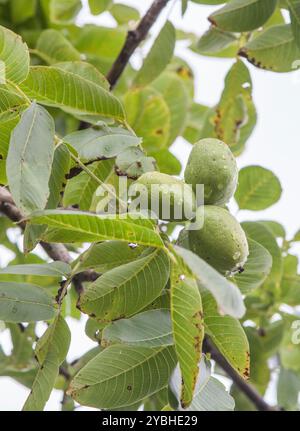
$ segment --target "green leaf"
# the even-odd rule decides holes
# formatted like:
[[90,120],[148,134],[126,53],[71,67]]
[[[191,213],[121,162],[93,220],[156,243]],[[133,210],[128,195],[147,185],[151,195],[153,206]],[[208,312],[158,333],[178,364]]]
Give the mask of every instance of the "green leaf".
[[117,408],[133,404],[157,392],[167,386],[170,375],[175,365],[174,351],[172,347],[151,348],[131,346],[114,345],[106,349],[100,353],[85,366],[80,370],[71,383],[69,392],[74,399],[81,404],[93,407],[107,409]]
[[107,10],[110,9],[111,3],[112,5],[112,0],[90,0],[88,1],[90,10],[93,15],[98,15]]
[[135,261],[122,265],[107,272],[100,277],[93,283],[88,286],[81,295],[78,304],[79,309],[83,312],[96,319],[100,322],[110,322],[114,320],[131,316],[143,309],[160,295],[168,280],[170,271],[168,255],[162,250],[158,249],[153,252],[149,253]]
[[225,2],[229,0],[191,0],[192,2],[197,4],[212,5],[217,5],[225,3]]
[[0,107],[1,135],[2,133],[2,127],[6,127],[2,123],[8,121],[18,118],[19,114],[19,111],[25,107],[26,103],[24,99],[15,93],[11,92],[9,88],[3,85],[4,86],[0,86]]
[[298,230],[294,236],[292,240],[294,242],[299,242],[300,240],[300,230]]
[[262,32],[255,38],[239,50],[239,55],[245,57],[251,63],[260,68],[277,72],[288,72],[297,69],[299,66],[297,62],[299,59],[300,52],[295,41],[290,23],[271,27]]
[[36,10],[37,2],[36,0],[11,0],[10,3],[10,7],[12,20],[15,24],[19,24],[22,23],[35,15]]
[[294,411],[298,410],[298,398],[300,390],[300,378],[299,374],[281,367],[280,370],[277,387],[277,399],[278,405],[286,410],[290,410]]
[[248,237],[249,237],[263,246],[264,248],[268,250],[272,257],[273,263],[271,271],[266,281],[265,282],[269,287],[273,295],[280,291],[280,286],[283,268],[281,251],[278,245],[275,237],[270,229],[260,222],[243,222],[242,227],[245,231]]
[[79,272],[91,269],[99,273],[103,273],[109,270],[119,266],[136,260],[145,249],[144,247],[138,246],[136,244],[128,243],[121,241],[105,241],[105,242],[93,244],[89,249],[79,256],[77,260],[73,262],[73,267],[76,272]]
[[286,236],[286,232],[284,227],[278,222],[271,220],[264,220],[260,221],[262,223],[268,228],[270,229],[275,237],[284,239]]
[[144,173],[151,172],[156,170],[156,162],[155,158],[151,157],[147,157],[143,151],[139,148],[135,147],[129,147],[119,154],[116,159],[115,164],[115,169],[116,173],[120,176],[126,176],[131,179],[136,179]]
[[167,21],[164,26],[160,32],[144,62],[135,79],[134,84],[138,86],[143,86],[148,84],[158,77],[166,67],[172,58],[175,46],[176,36],[174,27],[170,21]]
[[92,128],[72,133],[63,138],[64,142],[72,146],[77,152],[81,159],[88,160],[113,158],[114,157],[127,148],[133,146],[137,146],[141,143],[142,139],[134,135],[129,131],[121,126],[113,127],[104,126],[100,128]]
[[246,263],[244,266],[244,272],[240,274],[235,275],[232,279],[237,285],[243,294],[247,295],[255,289],[262,285],[268,276],[271,270],[273,261],[272,262],[272,257],[268,250],[261,245],[257,242],[249,238],[248,239],[249,251],[249,255]]
[[145,311],[157,309],[165,309],[169,310],[170,308],[170,297],[169,292],[167,289],[168,285],[167,284],[166,289],[164,289],[161,295],[157,297],[154,301],[144,308],[142,311]]
[[[106,64],[109,59],[108,68],[110,68],[112,63],[118,55],[126,39],[126,29],[123,27],[112,28],[106,27],[102,27],[98,25],[86,25],[80,29],[80,34],[78,35],[78,39],[75,46],[81,52],[89,54],[89,62],[91,58],[103,59]],[[106,73],[106,70],[100,69],[105,73]]]
[[187,9],[188,5],[188,0],[181,0],[181,13],[182,17],[183,17]]
[[286,315],[285,320],[286,324],[283,339],[279,350],[281,364],[285,368],[296,372],[300,372],[300,354],[299,331],[300,326],[299,321],[299,316],[293,315]]
[[59,68],[40,66],[35,66],[30,69],[29,77],[22,84],[22,89],[29,97],[34,98],[45,105],[58,107],[66,110],[72,114],[92,116],[111,117],[120,120],[124,120],[124,112],[121,104],[118,99],[102,87],[74,73]]
[[[182,375],[180,367],[178,363],[172,374],[169,384],[168,393],[169,391],[169,399],[170,403],[174,410],[183,410],[183,407],[181,405],[182,381]],[[195,389],[194,398],[198,395],[207,383],[210,378],[211,374],[211,364],[203,353],[198,365],[199,371],[195,384]]]
[[281,197],[282,190],[280,182],[273,172],[260,166],[249,166],[242,168],[239,172],[239,182],[235,197],[240,209],[244,209],[256,211],[263,210],[275,204]]
[[7,185],[6,168],[6,161],[0,159],[0,184],[3,185]]
[[203,288],[205,288],[210,291],[216,300],[219,308],[224,313],[237,318],[241,318],[245,312],[245,308],[242,296],[238,288],[227,280],[203,260],[190,251],[180,247],[175,246],[176,253],[183,258],[187,265],[197,278]]
[[50,192],[48,200],[46,207],[48,209],[56,209],[61,199],[61,193],[65,187],[66,177],[70,169],[70,154],[67,148],[64,144],[59,144],[55,149],[51,172],[49,183]]
[[239,321],[229,316],[223,316],[218,313],[217,305],[211,294],[206,290],[201,290],[201,295],[203,303],[204,322],[206,335],[209,335],[213,342],[233,368],[245,379],[249,378],[250,360],[249,343],[242,327]]
[[204,387],[197,395],[194,399],[187,411],[225,411],[234,411],[234,400],[226,390],[224,386],[220,381],[213,377],[212,376]]
[[63,262],[57,261],[59,262],[54,262],[42,264],[36,264],[14,265],[10,265],[5,268],[0,270],[0,274],[28,275],[46,276],[57,277],[61,278],[62,277],[67,277],[71,271],[71,267],[67,264]]
[[277,0],[231,0],[230,2],[209,16],[209,19],[212,24],[224,30],[236,32],[244,32],[253,30],[260,27],[268,20],[275,10],[277,4]]
[[35,351],[35,354],[40,366],[32,387],[31,391],[24,405],[23,410],[26,411],[38,411],[43,409],[50,396],[59,372],[59,367],[64,360],[68,352],[71,339],[71,334],[67,324],[61,316],[58,314],[53,323],[48,328],[41,338],[38,340]]
[[[203,354],[199,367],[200,371],[196,384],[196,388],[194,398],[190,406],[185,410],[178,406],[178,407],[174,405],[174,409],[178,409],[180,411],[220,411],[233,410],[234,406],[234,402],[231,396],[226,391],[223,385],[216,379],[211,376],[211,369],[210,364]],[[171,393],[179,403],[181,380],[181,374],[178,365],[173,373],[170,384]]]
[[30,369],[32,366],[33,349],[32,346],[36,336],[35,333],[35,324],[29,324],[26,328],[22,328],[17,324],[6,324],[7,328],[9,329],[12,343],[13,347],[10,357],[10,366],[16,365],[16,368]]
[[5,63],[5,67],[6,79],[13,82],[13,83],[18,84],[25,80],[28,74],[29,70],[29,53],[27,45],[22,41],[21,37],[4,27],[0,26],[0,59]]
[[52,118],[45,109],[33,102],[32,105],[22,114],[21,119],[12,133],[10,143],[7,159],[7,176],[11,193],[18,207],[26,214],[37,209],[44,209],[48,200],[49,192],[49,188],[48,184],[51,172],[51,168],[54,152],[54,139],[55,129],[54,122]]
[[80,0],[50,0],[50,18],[52,22],[59,24],[69,24],[73,22],[76,16],[81,9],[82,5]]
[[115,3],[110,7],[109,11],[111,15],[112,15],[119,25],[126,24],[127,24],[131,21],[139,21],[140,17],[140,13],[134,8],[124,4],[119,3]]
[[0,85],[5,84],[6,84],[6,75],[5,64],[1,59],[0,62]]
[[283,275],[281,283],[281,302],[282,302],[291,306],[297,306],[300,301],[300,276],[298,273],[298,258],[293,255],[289,254],[284,257],[284,266]]
[[35,368],[25,369],[21,369],[21,370],[13,366],[8,365],[3,371],[1,374],[5,377],[10,377],[22,385],[30,389],[34,380],[36,374],[36,370]]
[[252,327],[245,327],[245,331],[249,342],[251,355],[251,367],[250,382],[259,392],[262,396],[264,394],[268,386],[270,378],[270,372],[268,364],[268,358],[264,351],[264,340],[256,328]]
[[170,146],[178,136],[182,135],[186,124],[189,105],[190,102],[188,93],[184,84],[180,78],[174,72],[165,72],[154,81],[152,85],[163,97],[168,106],[170,113],[170,131],[167,146]]
[[[59,205],[61,198],[61,194],[65,186],[66,176],[70,169],[70,154],[68,149],[63,143],[55,147],[54,155],[49,183],[50,192],[46,207],[50,209],[55,208]],[[46,226],[39,225],[26,224],[23,241],[24,247],[24,253],[28,253],[34,249],[37,245],[42,235],[46,230]]]
[[299,49],[300,49],[300,1],[298,0],[286,0],[286,2],[288,6],[290,14],[292,31],[294,36],[295,41]]
[[273,356],[277,353],[283,339],[284,334],[285,330],[285,323],[283,319],[281,319],[271,323],[267,323],[263,326],[261,331],[257,331],[262,341],[262,349],[266,357],[269,358]]
[[143,245],[157,247],[163,247],[163,243],[158,233],[155,232],[153,223],[151,220],[133,216],[134,215],[108,216],[101,216],[74,211],[60,210],[50,210],[33,214],[30,218],[34,224],[46,224],[51,227],[55,228],[46,236],[50,242],[82,242],[112,240],[119,240],[136,243]]
[[207,32],[202,35],[197,44],[195,48],[196,52],[198,52],[203,55],[207,55],[222,56],[226,54],[224,53],[232,54],[238,50],[238,42],[237,38],[233,33],[225,32],[215,27],[211,27]]
[[34,52],[47,63],[51,65],[52,64],[67,61],[80,61],[81,57],[80,54],[64,36],[61,32],[53,29],[47,29],[42,32],[37,42],[36,48]]
[[160,93],[152,88],[148,87],[144,89],[134,89],[127,92],[124,97],[124,103],[128,122],[134,130],[137,136],[143,136],[143,148],[150,152],[155,152],[166,146],[169,140],[170,132],[170,111],[166,102]]
[[[71,205],[77,205],[79,209],[87,211],[91,209],[92,201],[94,194],[99,186],[99,183],[94,180],[93,178],[83,171],[78,175],[68,181],[65,190],[63,198],[63,204],[66,208]],[[107,160],[108,161],[96,162],[90,165],[89,166],[89,170],[99,178],[102,182],[106,183],[114,173],[113,169],[114,165],[113,161]]]
[[86,320],[85,330],[85,334],[92,340],[97,342],[97,343],[101,342],[102,334],[102,330],[105,328],[106,324],[102,324],[91,318],[88,318],[87,322]]
[[[264,29],[265,28],[271,27],[275,25],[283,24],[286,22],[283,13],[283,7],[285,7],[280,4],[281,1],[287,1],[285,0],[279,0],[279,4],[277,8],[275,10],[273,14],[269,19],[264,25]],[[282,10],[281,8],[282,6]]]
[[242,61],[238,60],[233,65],[226,76],[225,81],[225,86],[219,104],[215,110],[215,114],[212,119],[208,119],[214,124],[214,137],[215,137],[227,143],[234,153],[237,151],[236,147],[243,147],[247,139],[250,135],[256,123],[256,111],[252,99],[252,82],[249,70]]
[[207,124],[207,119],[213,115],[213,110],[204,105],[200,105],[200,104],[193,102],[189,109],[186,127],[184,131],[183,137],[192,144],[205,137],[207,134],[206,132],[204,133],[205,128]]
[[101,342],[102,346],[106,346],[117,343],[136,346],[151,347],[168,346],[173,345],[172,329],[171,322],[170,313],[168,310],[160,309],[151,310],[140,313],[128,319],[122,319],[112,323],[105,327],[102,334]]
[[154,152],[155,160],[155,161],[158,167],[158,170],[166,174],[171,175],[180,175],[182,168],[182,166],[179,160],[167,149],[163,149],[158,152]]
[[192,403],[196,383],[199,371],[198,363],[200,362],[204,332],[202,302],[196,280],[185,265],[181,258],[178,258],[176,264],[173,265],[171,279],[171,311],[174,341],[182,377],[182,382],[180,400],[181,405],[184,409]]
[[253,411],[257,411],[256,407],[254,405],[244,393],[238,388],[236,384],[233,384],[230,389],[230,393],[233,398],[235,403],[235,407],[234,410],[237,411],[246,411],[248,412]]
[[16,126],[20,119],[19,115],[7,120],[0,123],[1,124],[0,129],[0,159],[6,159],[8,151],[10,138],[12,131]]
[[85,80],[95,84],[99,86],[108,91],[110,90],[110,86],[105,76],[101,73],[99,71],[96,67],[89,63],[81,61],[65,61],[60,63],[56,63],[54,67],[61,70],[72,73],[79,76]]
[[51,297],[43,290],[37,286],[25,283],[1,282],[0,285],[0,320],[11,322],[30,322],[42,320],[48,320],[52,318],[54,314],[54,309]]

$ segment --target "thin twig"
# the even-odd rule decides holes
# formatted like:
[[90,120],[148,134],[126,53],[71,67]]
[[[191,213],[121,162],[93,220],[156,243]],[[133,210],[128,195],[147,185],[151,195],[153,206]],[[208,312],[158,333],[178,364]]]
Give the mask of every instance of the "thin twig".
[[236,385],[247,397],[256,407],[259,411],[278,411],[279,409],[268,404],[252,385],[242,378],[231,366],[224,357],[206,336],[204,343],[204,351],[211,354],[212,359],[223,369]]
[[[25,229],[26,223],[24,220],[24,216],[21,211],[17,208],[9,191],[4,187],[0,187],[0,212],[14,222],[23,230]],[[57,243],[47,243],[42,241],[40,243],[43,248],[47,254],[52,260],[57,261],[62,261],[66,263],[70,263],[72,261],[72,257],[67,249],[63,244]],[[78,284],[82,281],[93,281],[100,275],[92,271],[85,271],[81,276],[80,280],[77,280],[77,288],[79,287]]]

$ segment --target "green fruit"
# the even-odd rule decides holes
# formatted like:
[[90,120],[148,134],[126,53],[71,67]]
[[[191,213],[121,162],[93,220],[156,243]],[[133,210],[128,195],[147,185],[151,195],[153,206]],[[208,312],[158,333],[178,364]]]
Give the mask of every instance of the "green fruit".
[[194,145],[188,160],[187,166],[185,172],[185,180],[187,184],[191,184],[196,193],[196,184],[204,184],[204,203],[212,205],[222,205],[228,202],[233,195],[236,189],[238,177],[238,170],[235,158],[227,145],[221,141],[216,139],[202,139]]
[[249,252],[247,240],[245,233],[239,223],[227,210],[217,206],[205,206],[198,209],[197,216],[198,220],[203,221],[203,227],[198,230],[189,230],[189,237],[190,249],[222,274],[229,275],[241,270],[247,259]]
[[[177,179],[169,175],[158,172],[147,172],[140,177],[135,183],[134,186],[139,188],[135,189],[139,191],[142,198],[147,207],[146,209],[152,210],[161,220],[174,221],[182,221],[192,218],[195,214],[195,198],[192,188],[183,181]],[[138,189],[143,186],[141,190]]]

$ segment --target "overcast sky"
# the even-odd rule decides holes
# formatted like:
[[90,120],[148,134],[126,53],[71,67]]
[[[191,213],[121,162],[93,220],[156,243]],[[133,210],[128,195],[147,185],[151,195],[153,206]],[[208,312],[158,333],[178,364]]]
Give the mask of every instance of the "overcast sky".
[[[299,186],[300,174],[300,156],[299,129],[300,71],[289,74],[277,74],[260,70],[250,66],[254,90],[254,99],[258,112],[258,124],[252,136],[248,142],[246,152],[237,160],[240,167],[252,164],[259,164],[274,171],[281,181],[283,189],[283,194],[280,202],[265,211],[257,212],[240,211],[237,217],[241,220],[271,219],[283,223],[290,237],[300,226]],[[232,63],[232,60],[217,59],[204,57],[188,52],[184,49],[178,49],[177,53],[189,60],[195,73],[196,89],[196,101],[208,105],[214,105],[219,99],[224,83],[224,78]],[[180,1],[171,1],[153,30],[153,36],[157,33],[172,8],[169,18],[177,27],[201,35],[208,27],[207,17],[214,8],[210,6],[197,5],[190,2],[184,20],[180,16]],[[0,378],[0,410],[20,410],[27,396],[29,391],[9,378]],[[73,335],[68,360],[76,358],[95,345],[83,334],[83,323],[68,319]],[[113,25],[113,21],[108,14],[103,14],[99,17],[91,17],[85,0],[85,7],[78,19],[80,23],[91,22]],[[173,152],[185,163],[189,155],[190,147],[183,139],[179,139],[172,147]],[[152,0],[119,0],[119,3],[131,4],[144,13],[149,6]],[[48,410],[57,409],[62,395],[58,391],[54,391],[47,405]],[[6,330],[0,336],[0,342],[8,354],[12,347]],[[272,391],[269,391],[269,399],[272,400]],[[294,252],[299,254],[299,250],[295,248]],[[41,324],[40,331],[44,329]],[[142,56],[140,51],[137,56]]]

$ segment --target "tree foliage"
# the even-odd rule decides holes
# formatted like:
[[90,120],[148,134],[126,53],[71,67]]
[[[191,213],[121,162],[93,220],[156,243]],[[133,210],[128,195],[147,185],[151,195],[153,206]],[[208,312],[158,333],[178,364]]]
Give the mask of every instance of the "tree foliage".
[[[191,3],[215,5],[214,11],[208,18],[207,30],[201,37],[176,29],[170,21],[165,21],[138,71],[130,62],[136,43],[142,43],[149,30],[136,9],[113,1],[89,0],[90,12],[96,16],[107,11],[115,21],[114,28],[89,24],[79,27],[76,21],[82,7],[80,0],[37,0],[29,1],[1,0],[0,5],[0,197],[1,252],[10,251],[15,257],[0,272],[0,323],[10,334],[13,347],[10,354],[5,354],[0,345],[0,376],[9,376],[31,390],[23,410],[43,410],[54,388],[62,391],[62,409],[72,409],[78,404],[108,410],[166,409],[181,410],[240,410],[252,408],[272,409],[262,400],[273,376],[278,375],[277,394],[278,406],[297,411],[300,386],[300,326],[295,307],[300,304],[300,280],[297,257],[290,251],[293,244],[300,241],[299,232],[289,240],[283,226],[274,220],[244,221],[241,226],[226,212],[237,182],[235,158],[242,154],[255,127],[258,114],[252,98],[251,68],[262,68],[270,73],[293,72],[300,64],[300,9],[298,0],[182,0],[182,19]],[[166,218],[162,220],[134,216],[127,196],[116,199],[117,217],[101,213],[101,194],[105,194],[108,202],[119,193],[119,179],[128,179],[127,186],[144,183],[138,178],[160,178],[160,194],[166,194],[171,184],[186,188],[187,184],[174,178],[186,168],[172,153],[172,145],[179,136],[201,147],[197,160],[189,160],[188,175],[203,177],[206,209],[202,214],[212,214],[212,220],[205,219],[200,241],[189,229],[194,220]],[[201,105],[194,99],[194,75],[190,64],[174,54],[176,45],[182,39],[195,55],[232,59],[219,100],[214,107]],[[271,207],[281,198],[281,182],[274,173],[261,166],[248,166],[240,170],[234,198],[239,210],[259,211]],[[68,321],[88,317],[85,333],[96,345],[71,364],[67,359],[71,336]],[[229,393],[216,377],[226,371],[233,382]],[[244,385],[253,385],[255,395],[245,403]],[[203,208],[189,188],[189,206]],[[48,327],[37,341],[38,321],[45,321]],[[211,376],[211,360],[216,361],[215,376]],[[175,195],[173,205],[182,206]],[[169,1],[161,1],[160,12]],[[197,6],[197,13],[203,14],[202,6]],[[219,152],[220,140],[226,147]],[[216,213],[226,214],[217,220]],[[40,252],[39,243],[47,254]]]

